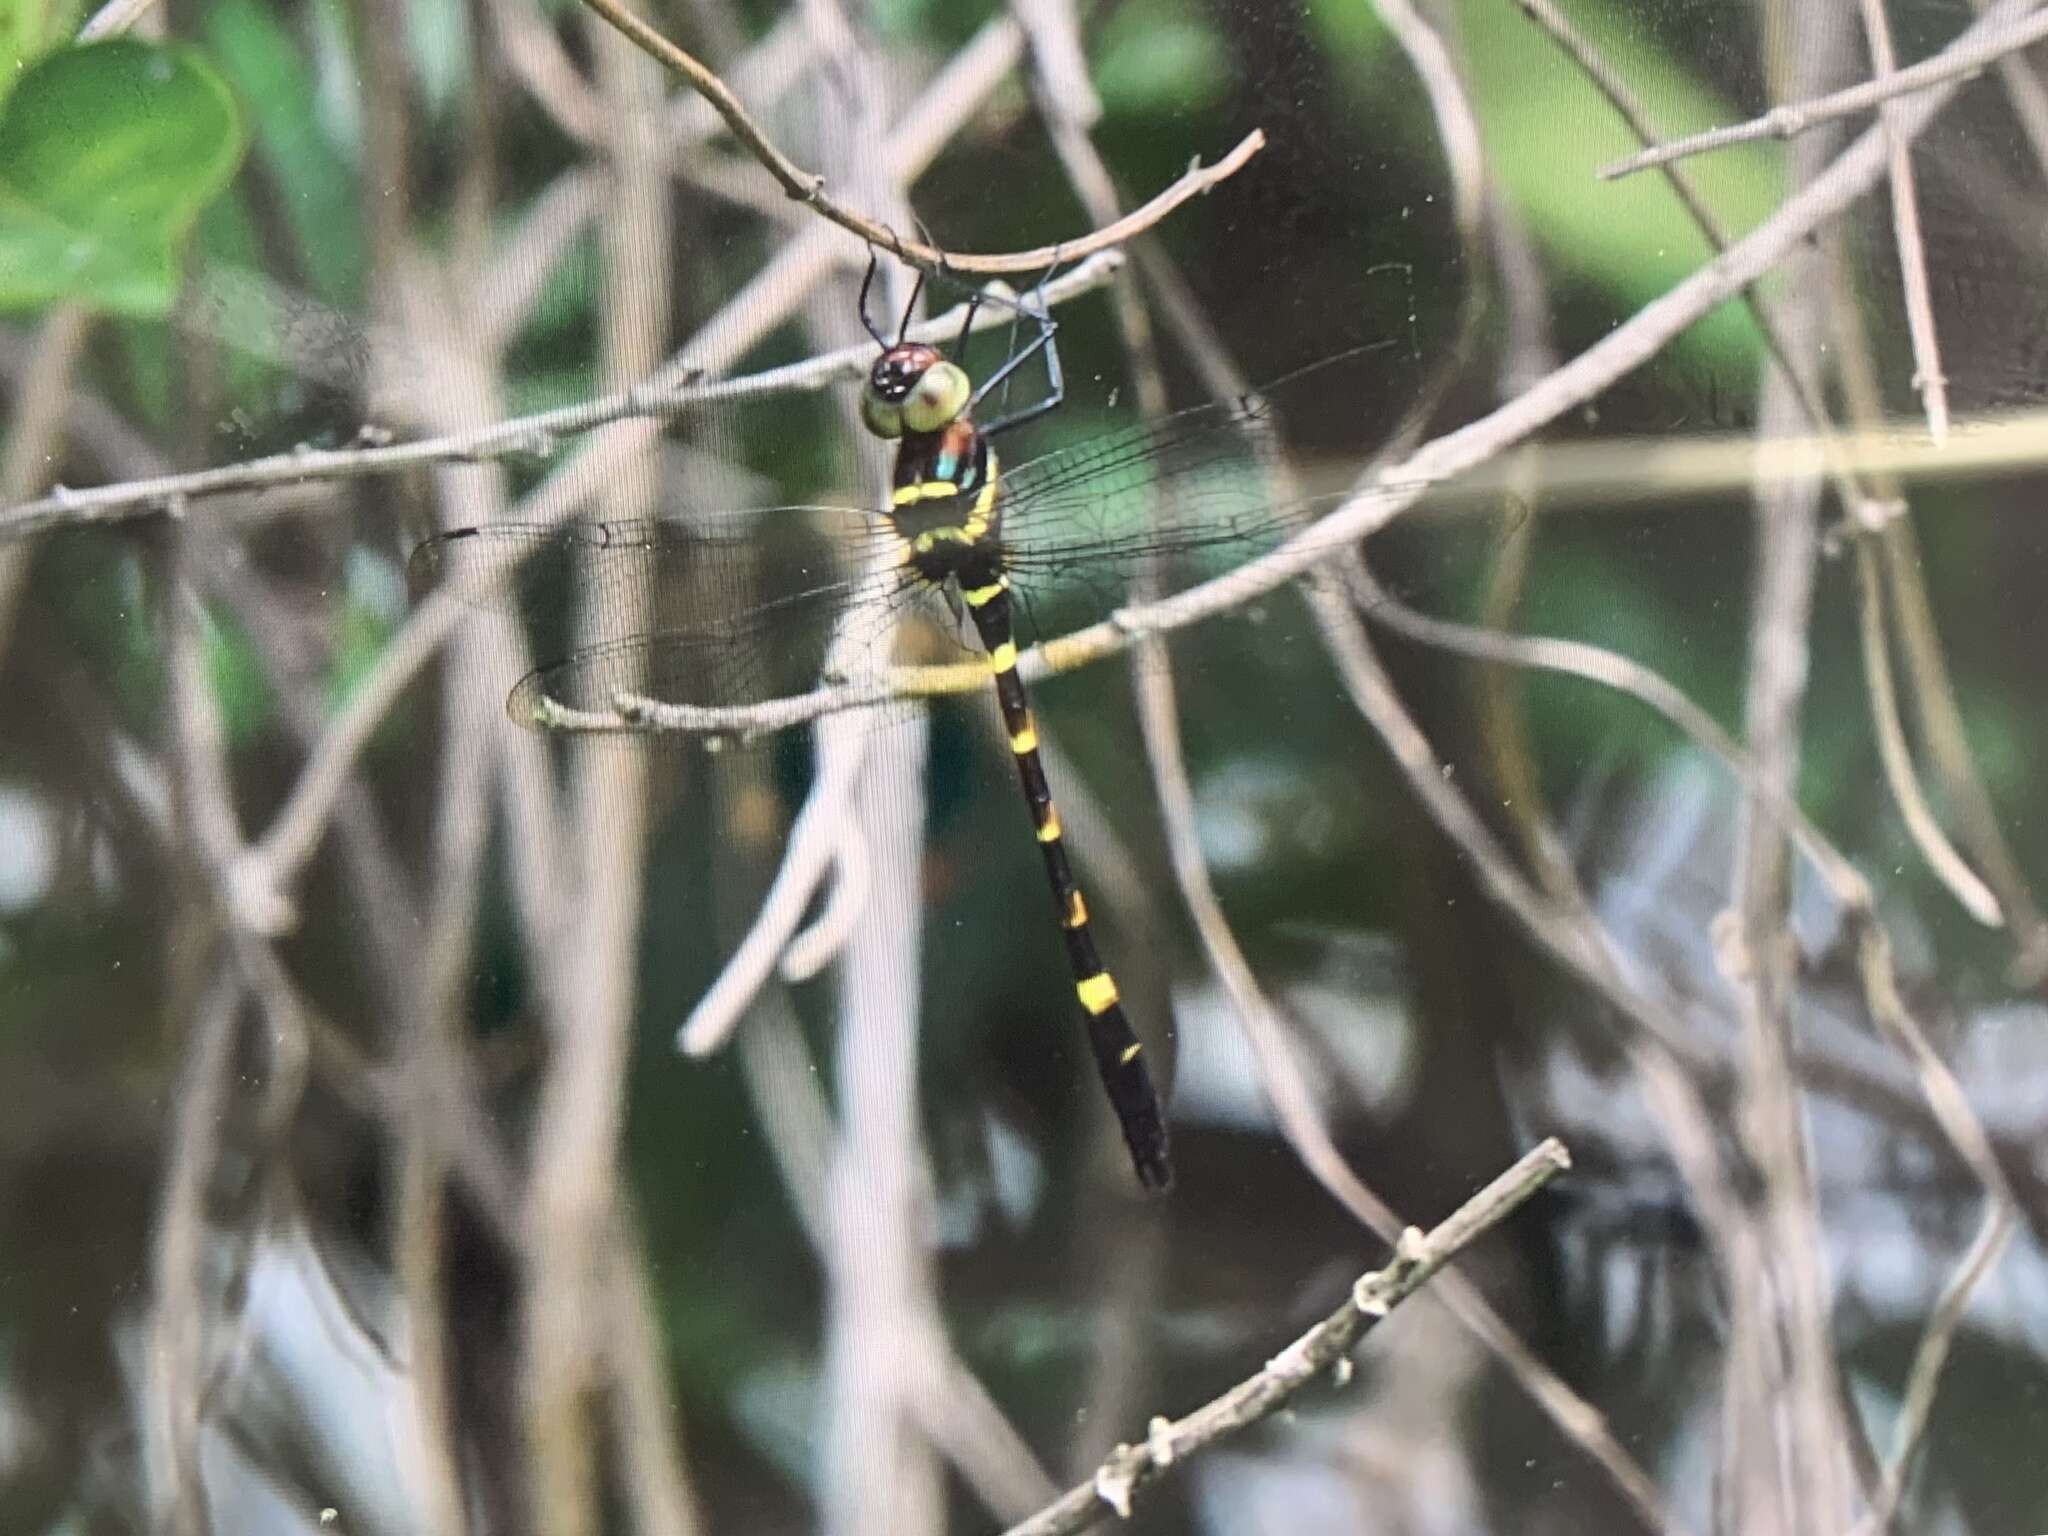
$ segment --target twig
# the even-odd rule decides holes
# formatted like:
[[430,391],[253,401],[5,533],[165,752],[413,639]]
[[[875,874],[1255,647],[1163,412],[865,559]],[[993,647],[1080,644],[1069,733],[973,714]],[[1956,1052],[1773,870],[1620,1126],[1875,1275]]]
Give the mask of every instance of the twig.
[[[760,1002],[734,1047],[757,1119],[805,1235],[822,1256],[828,1237],[825,1171],[834,1128],[816,1064],[784,998],[774,995]],[[930,1389],[912,1402],[925,1435],[944,1453],[991,1512],[1010,1521],[1044,1504],[1058,1491],[981,1382],[953,1350],[939,1317],[924,1317],[904,1345],[927,1356],[920,1369]]]
[[1154,1419],[1143,1444],[1118,1447],[1093,1476],[1030,1519],[1013,1527],[1005,1536],[1060,1536],[1084,1530],[1111,1514],[1129,1517],[1135,1493],[1174,1463],[1277,1412],[1320,1375],[1335,1370],[1361,1338],[1418,1289],[1454,1255],[1499,1222],[1571,1164],[1563,1143],[1551,1137],[1523,1157],[1428,1234],[1412,1227],[1403,1233],[1389,1264],[1360,1277],[1344,1304],[1285,1348],[1254,1375],[1178,1421]]
[[148,1431],[153,1460],[162,1467],[169,1493],[168,1528],[179,1536],[200,1536],[209,1528],[204,1480],[200,1464],[201,1388],[208,1349],[205,1300],[207,1241],[205,1197],[219,1157],[221,1126],[232,1098],[233,1050],[242,993],[227,965],[219,966],[191,1022],[192,1033],[175,1096],[172,1131],[152,1248],[153,1304],[149,1322]]
[[918,1124],[917,1063],[920,914],[915,884],[925,811],[922,789],[928,735],[921,721],[883,733],[870,749],[850,809],[874,851],[877,879],[841,960],[834,1078],[842,1111],[827,1179],[824,1260],[829,1283],[821,1405],[823,1414],[821,1495],[826,1528],[856,1533],[925,1532],[939,1528],[939,1473],[916,1420],[915,1402],[930,1391],[923,1373],[935,1363],[932,1350],[904,1348],[925,1333],[937,1311],[928,1245],[919,1238],[929,1218],[929,1177]]
[[[743,941],[732,952],[717,977],[677,1032],[677,1048],[692,1056],[710,1055],[724,1044],[797,932],[818,881],[835,858],[839,833],[861,764],[857,753],[845,749],[846,730],[835,730],[819,738],[820,769],[792,828],[774,881]],[[851,721],[853,734],[858,735],[859,721]]]
[[2003,915],[1998,899],[1957,853],[1932,813],[1915,773],[1899,715],[1884,623],[1885,579],[1881,554],[1868,539],[1857,539],[1855,553],[1858,590],[1858,632],[1879,759],[1890,791],[1911,839],[1934,874],[1973,918],[1990,928],[2002,925]]
[[1993,15],[2013,19],[1990,28],[1981,19],[1938,55],[1894,74],[1805,102],[1782,105],[1747,123],[1721,128],[1655,146],[1600,170],[1601,179],[1616,179],[1681,158],[1763,138],[1790,138],[1831,121],[1870,110],[1890,100],[1946,86],[1952,89],[1990,65],[2048,36],[2048,13],[2026,16],[2033,7],[2007,4],[1985,13],[1986,21]]
[[1255,129],[1212,168],[1194,163],[1183,177],[1122,220],[1079,237],[1034,250],[1002,254],[954,253],[902,236],[886,226],[827,197],[824,177],[798,168],[766,137],[719,76],[613,0],[585,0],[586,5],[685,81],[713,107],[749,153],[762,164],[791,197],[868,243],[924,270],[989,275],[1028,273],[1112,247],[1153,226],[1183,203],[1206,192],[1235,173],[1264,146],[1264,134]]
[[1858,970],[1878,1024],[1913,1065],[1923,1095],[1941,1131],[1987,1192],[1980,1229],[1952,1274],[1922,1334],[1907,1380],[1882,1483],[1858,1536],[1873,1536],[1888,1529],[1929,1419],[1941,1373],[1972,1291],[1994,1266],[2010,1238],[2015,1222],[2015,1199],[1995,1149],[1961,1087],[1904,1004],[1897,987],[1887,934],[1872,918],[1856,923]]
[[[1945,443],[1948,432],[1948,401],[1928,283],[1925,246],[1921,237],[1918,199],[1908,146],[1901,140],[1892,146],[1890,177],[1895,242],[1900,262],[1904,304],[1915,367],[1914,382],[1921,393],[1931,438],[1938,447]],[[1883,0],[1858,0],[1872,61],[1879,83],[1896,73],[1896,57]],[[1880,123],[1890,123],[1891,107],[1880,108]]]
[[[11,499],[26,496],[50,482],[50,466],[61,462],[71,377],[91,328],[91,313],[84,305],[64,304],[53,309],[37,328],[25,365],[19,370],[10,406],[10,419],[0,454],[0,495]],[[14,612],[28,568],[28,551],[0,548],[0,651],[4,651],[11,634]]]
[[[480,463],[521,455],[547,455],[561,439],[632,418],[665,419],[699,404],[818,390],[863,377],[875,354],[869,343],[750,375],[707,382],[700,373],[675,383],[644,383],[573,405],[406,443],[333,450],[302,449],[205,470],[82,489],[59,488],[41,499],[24,502],[0,512],[0,541],[28,536],[61,524],[118,520],[156,511],[174,499],[194,500],[232,490],[389,473],[432,463]],[[1045,292],[1050,303],[1067,302],[1108,282],[1122,264],[1116,253],[1104,253],[1054,279]],[[942,340],[957,334],[963,306],[913,328],[915,339]],[[1009,324],[1008,314],[985,305],[974,318],[976,332]]]
[[[464,1529],[459,1425],[463,1407],[453,1396],[444,1249],[446,1186],[467,1078],[462,1023],[476,934],[479,870],[490,836],[491,787],[501,714],[493,705],[492,667],[525,643],[508,619],[466,630],[456,642],[441,698],[440,769],[435,797],[432,884],[418,957],[391,1055],[400,1065],[400,1123],[393,1156],[398,1203],[392,1248],[412,1327],[424,1529],[452,1533]],[[492,415],[491,351],[463,332],[465,322],[436,274],[421,270],[389,279],[408,333],[427,336],[432,371],[406,406],[431,419],[465,426]],[[465,525],[501,513],[505,494],[503,473],[443,471],[436,473],[436,501],[444,518]],[[512,823],[508,843],[544,836],[542,828]],[[554,954],[535,944],[542,976],[560,966]],[[502,750],[515,751],[531,744],[508,741]]]
[[76,40],[83,43],[121,34],[129,29],[154,6],[156,0],[108,0],[80,27]]
[[[1758,1264],[1731,1305],[1734,1345],[1771,1362],[1764,1381],[1729,1393],[1734,1429],[1726,1449],[1740,1528],[1767,1528],[1781,1517],[1795,1530],[1844,1530],[1854,1511],[1821,1235],[1814,1168],[1790,1063],[1795,952],[1788,917],[1791,894],[1788,848],[1778,820],[1745,796],[1734,844],[1730,908],[1717,928],[1716,961],[1736,1000],[1739,1026],[1736,1133],[1760,1185],[1751,1201],[1764,1242]],[[1762,777],[1788,798],[1799,780],[1823,489],[1819,463],[1811,462],[1758,484],[1752,495],[1754,546],[1743,731]],[[1823,5],[1786,13],[1767,33],[1766,72],[1774,95],[1801,95],[1837,77],[1852,52],[1847,14]],[[1810,394],[1819,388],[1827,269],[1824,243],[1794,252],[1785,279],[1790,298],[1781,311],[1792,373]],[[1776,373],[1764,381],[1757,436],[1771,438],[1804,416],[1801,390]],[[1787,171],[1795,188],[1825,172],[1828,143],[1809,137],[1793,145]],[[1882,123],[1871,134],[1892,158],[1900,144]],[[1766,1426],[1772,1413],[1782,1415],[1782,1427]]]

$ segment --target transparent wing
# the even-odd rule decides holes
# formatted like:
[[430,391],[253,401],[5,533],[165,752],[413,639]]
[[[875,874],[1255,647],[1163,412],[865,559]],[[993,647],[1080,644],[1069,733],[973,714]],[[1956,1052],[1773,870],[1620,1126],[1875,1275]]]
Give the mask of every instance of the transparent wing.
[[614,611],[633,605],[649,584],[684,583],[698,588],[706,601],[727,594],[736,605],[746,606],[745,594],[765,572],[785,568],[812,587],[851,584],[844,573],[859,569],[893,538],[880,517],[852,506],[822,504],[674,515],[642,520],[569,519],[553,523],[496,523],[460,528],[431,537],[417,547],[408,561],[408,579],[415,598],[441,587],[472,605],[545,623],[574,617],[597,633],[612,632]]
[[[1139,526],[1154,512],[1149,502],[1163,485],[1197,492],[1214,477],[1235,485],[1241,502],[1245,473],[1277,447],[1277,425],[1291,415],[1327,413],[1332,402],[1354,395],[1362,400],[1383,389],[1386,346],[1377,345],[1346,351],[1308,365],[1237,398],[1177,412],[1151,424],[1120,430],[1003,469],[1007,532],[1012,538],[1057,524],[1082,525],[1097,537],[1128,524]],[[1193,504],[1168,514],[1185,525],[1201,521],[1208,509]]]
[[1135,572],[1148,561],[1174,587],[1211,576],[1271,549],[1343,498],[1330,495],[1285,501],[1271,472],[1281,418],[1329,412],[1333,405],[1383,392],[1384,348],[1360,348],[1317,362],[1237,399],[1179,412],[1149,426],[1123,430],[1003,470],[1003,532],[1014,577],[1037,598],[1078,597],[1099,610],[1121,601]]
[[[606,711],[634,698],[703,706],[743,706],[816,686],[835,640],[848,670],[888,663],[896,620],[925,588],[908,570],[879,581],[861,574],[896,543],[883,520],[844,506],[804,506],[633,521],[573,520],[554,525],[491,524],[453,530],[426,541],[412,555],[407,571],[416,594],[440,586],[475,606],[514,614],[526,622],[543,663],[514,687],[506,708],[516,722],[532,727],[543,698],[577,710]],[[944,636],[945,626],[925,626],[923,632]]]
[[[858,603],[849,604],[845,584],[790,595],[708,624],[631,633],[578,646],[523,677],[507,699],[507,713],[522,725],[537,727],[544,701],[575,710],[597,712],[628,709],[638,701],[713,708],[742,707],[809,691],[836,672],[831,659],[845,656],[848,674],[902,660],[964,660],[971,644],[949,621],[932,588],[907,570],[879,585],[862,586]],[[908,717],[918,706],[906,702],[869,711],[870,724],[880,725]],[[739,735],[745,740],[783,728],[772,724]],[[925,642],[923,654],[914,654],[917,639]],[[910,650],[898,642],[908,630]]]

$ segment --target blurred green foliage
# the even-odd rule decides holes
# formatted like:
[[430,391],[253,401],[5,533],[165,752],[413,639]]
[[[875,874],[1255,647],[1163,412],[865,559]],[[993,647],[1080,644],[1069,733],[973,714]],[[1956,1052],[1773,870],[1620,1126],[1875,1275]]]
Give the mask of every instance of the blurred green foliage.
[[[1457,42],[1490,168],[1566,280],[1574,274],[1611,294],[1619,309],[1632,310],[1671,287],[1712,253],[1670,188],[1655,173],[1601,183],[1596,172],[1642,146],[1574,64],[1531,21],[1504,13],[1495,0],[1460,0]],[[1572,21],[1653,111],[1658,126],[1673,134],[1736,121],[1743,115],[1648,36],[1629,4],[1571,5]],[[1404,116],[1403,151],[1436,159],[1440,153],[1428,108],[1384,26],[1369,6],[1315,5],[1305,11],[1332,62],[1362,93],[1394,88],[1413,98],[1414,110]],[[1749,145],[1687,163],[1686,170],[1726,228],[1739,237],[1773,210],[1784,189],[1778,144]],[[1760,339],[1741,304],[1731,301],[1699,321],[1678,343],[1681,350],[1720,367],[1755,367]]]
[[22,72],[40,56],[68,41],[82,16],[82,0],[0,0],[0,98],[10,91]]
[[328,133],[316,98],[316,78],[301,41],[286,25],[283,12],[258,0],[214,0],[205,13],[205,33],[208,45],[250,113],[255,152],[276,192],[274,207],[292,234],[292,258],[313,292],[333,303],[352,304],[360,295],[364,256],[355,168]]
[[67,300],[132,314],[162,314],[178,291],[178,247],[203,206],[227,184],[241,155],[242,139],[238,110],[224,83],[196,49],[114,40],[58,50],[26,70],[0,107],[0,309],[22,309]]

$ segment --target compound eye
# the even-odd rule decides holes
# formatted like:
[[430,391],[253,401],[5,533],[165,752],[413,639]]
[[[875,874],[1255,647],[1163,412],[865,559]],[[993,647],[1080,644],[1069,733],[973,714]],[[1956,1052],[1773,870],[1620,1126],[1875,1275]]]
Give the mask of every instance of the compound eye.
[[860,410],[863,423],[871,433],[883,439],[892,440],[900,438],[904,430],[904,413],[900,407],[881,398],[874,389],[869,388],[862,391]]
[[903,403],[902,422],[910,431],[921,433],[936,432],[951,422],[965,409],[971,395],[971,384],[965,372],[955,364],[941,360],[930,365],[920,377]]

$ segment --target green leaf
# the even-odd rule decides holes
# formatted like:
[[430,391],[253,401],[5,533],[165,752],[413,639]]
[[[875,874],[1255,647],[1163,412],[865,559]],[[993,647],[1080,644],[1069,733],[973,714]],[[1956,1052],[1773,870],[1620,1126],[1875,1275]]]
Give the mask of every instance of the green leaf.
[[28,70],[0,110],[0,309],[36,307],[70,299],[134,315],[161,315],[175,297],[181,243],[201,209],[227,185],[243,148],[239,116],[227,87],[197,52],[182,46],[159,47],[122,39],[63,49]]

